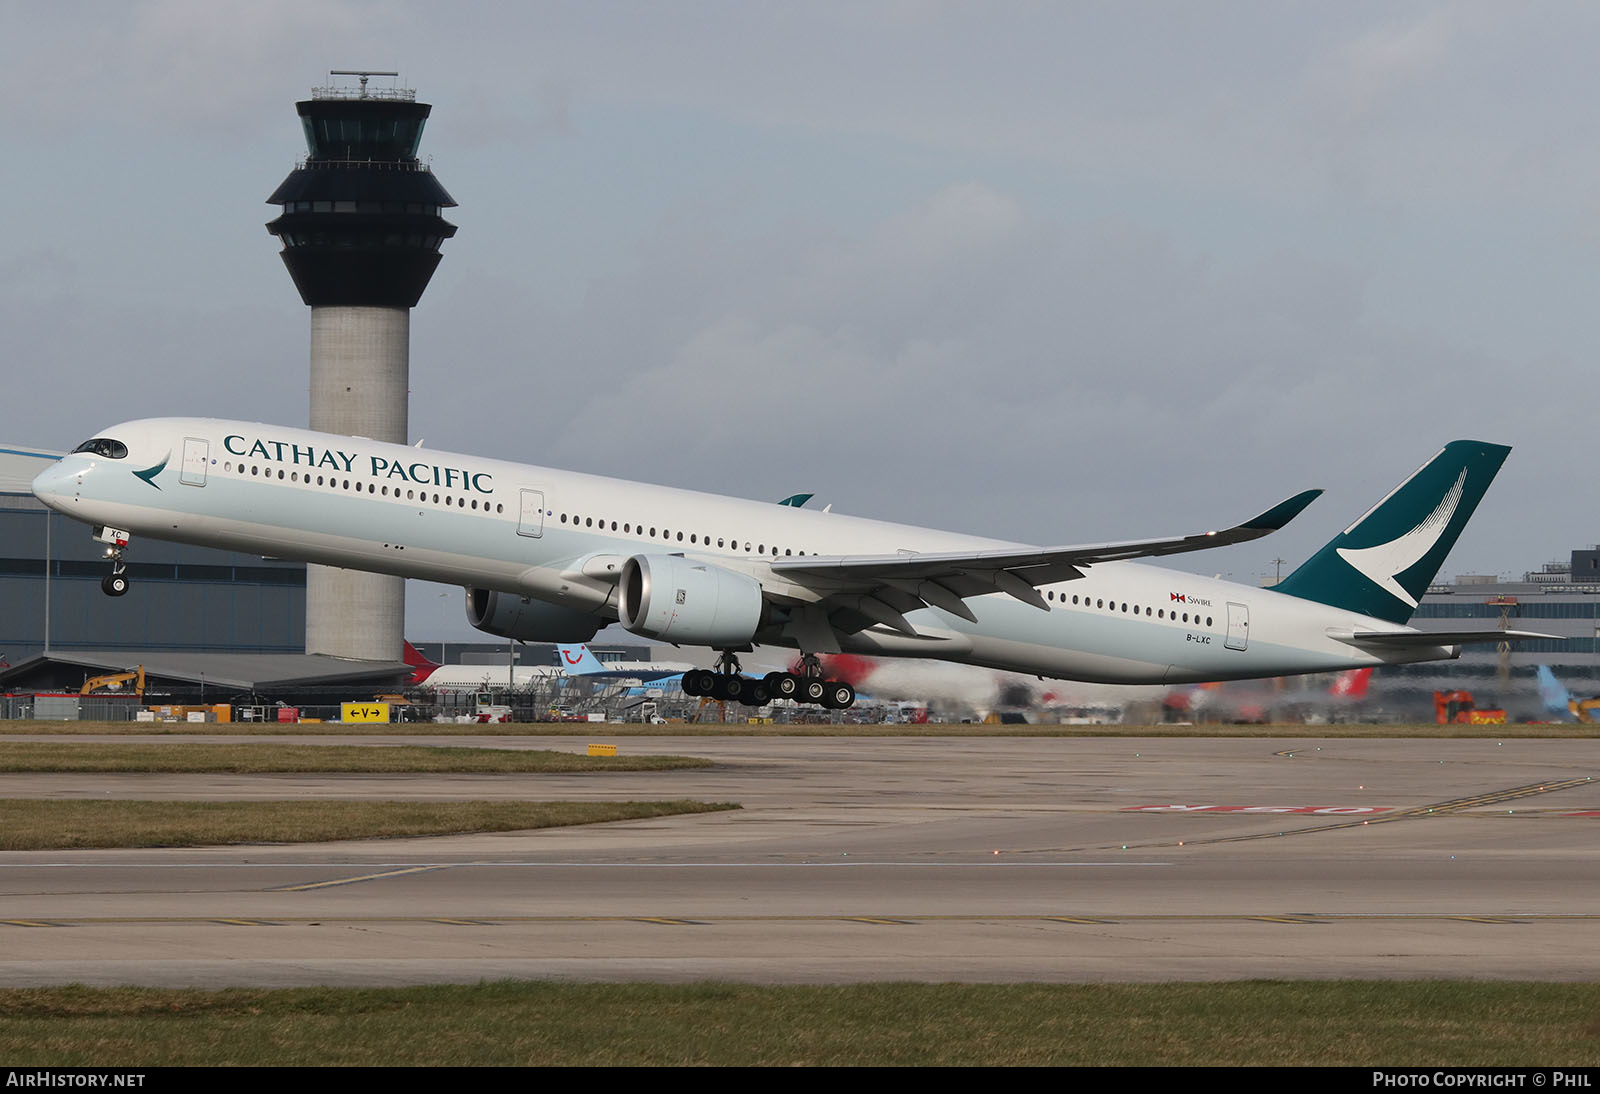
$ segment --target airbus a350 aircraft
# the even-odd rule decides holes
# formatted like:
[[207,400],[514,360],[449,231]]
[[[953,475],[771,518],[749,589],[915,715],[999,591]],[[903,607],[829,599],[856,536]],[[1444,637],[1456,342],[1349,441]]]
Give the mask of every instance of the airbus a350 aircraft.
[[[1477,441],[1454,441],[1274,589],[1256,588],[1131,562],[1255,539],[1282,527],[1321,492],[1308,490],[1235,527],[1195,535],[1079,546],[1038,547],[815,511],[255,423],[204,419],[153,419],[123,423],[86,442],[37,477],[33,491],[49,507],[93,526],[112,564],[105,591],[126,593],[129,539],[146,536],[466,586],[468,620],[479,630],[524,641],[585,642],[612,620],[651,640],[719,649],[721,670],[686,673],[684,692],[760,704],[777,695],[843,709],[855,700],[849,683],[825,680],[817,655],[842,651],[935,658],[1051,677],[1111,683],[1177,683],[1261,677],[1453,658],[1463,642],[1535,636],[1513,632],[1420,632],[1404,625],[1510,449]],[[736,654],[757,643],[787,645],[802,652],[801,672],[740,676]]]

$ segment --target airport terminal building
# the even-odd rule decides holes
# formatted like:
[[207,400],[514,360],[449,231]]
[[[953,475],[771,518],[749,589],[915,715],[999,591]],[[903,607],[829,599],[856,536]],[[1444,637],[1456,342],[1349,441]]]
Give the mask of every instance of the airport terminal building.
[[1467,646],[1457,661],[1427,663],[1383,669],[1374,680],[1374,689],[1468,690],[1507,708],[1513,715],[1535,716],[1541,713],[1535,682],[1538,666],[1545,665],[1576,696],[1600,695],[1600,546],[1573,550],[1567,560],[1549,562],[1514,581],[1491,575],[1459,575],[1453,582],[1431,585],[1410,622],[1420,629],[1512,629],[1550,634],[1556,638],[1522,641],[1503,649],[1489,644]]

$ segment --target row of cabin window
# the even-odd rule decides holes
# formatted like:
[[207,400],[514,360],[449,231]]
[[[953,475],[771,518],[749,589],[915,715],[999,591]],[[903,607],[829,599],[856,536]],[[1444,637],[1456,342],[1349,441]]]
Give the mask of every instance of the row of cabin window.
[[[607,522],[602,518],[597,522],[593,517],[584,518],[564,513],[559,518],[562,524],[570,523],[574,526],[597,527],[601,530],[607,530]],[[622,523],[620,529],[625,534],[646,535],[645,525],[634,526],[630,523]],[[713,539],[708,535],[702,538],[696,533],[690,533],[687,542],[693,545],[702,544],[710,548]],[[729,542],[725,537],[716,539],[717,548],[739,549],[737,540]],[[660,538],[671,541],[675,535],[669,530],[660,528]],[[767,550],[765,544],[757,544],[753,553],[766,554]],[[805,551],[794,552],[788,548],[781,550],[783,555],[805,555]],[[619,531],[619,524],[614,520],[609,523],[609,531]],[[677,542],[685,542],[685,534],[681,530],[675,534]],[[657,537],[657,528],[649,527],[648,538]],[[775,557],[779,556],[780,548],[773,546],[770,553]],[[746,553],[751,553],[751,545],[747,540],[743,548]]]
[[[1147,617],[1153,616],[1159,619],[1169,618],[1173,621],[1179,621],[1179,613],[1173,611],[1169,616],[1166,609],[1156,609],[1146,606],[1142,608],[1135,604],[1132,608],[1132,614],[1137,615],[1141,613]],[[1081,604],[1085,607],[1108,608],[1114,611],[1119,610],[1119,603],[1113,600],[1108,604],[1103,598],[1091,599],[1083,596]],[[1120,605],[1120,612],[1129,613],[1129,605],[1123,601]],[[1181,615],[1181,621],[1185,623],[1191,622],[1190,614],[1186,612]],[[1053,590],[1046,593],[1047,599],[1056,601],[1057,595]],[[1213,624],[1213,617],[1206,616],[1203,624],[1208,627]],[[1071,598],[1071,603],[1077,606],[1080,602],[1080,597],[1075,594]],[[1195,613],[1192,622],[1199,626],[1202,617]],[[1062,592],[1058,597],[1064,605],[1068,597]]]
[[[480,504],[479,499],[458,498],[447,494],[443,496],[443,505],[466,509],[489,511],[490,504],[486,499]],[[354,483],[354,490],[400,499],[399,487],[395,487],[392,492],[387,484],[376,486],[369,483],[365,484],[358,479]],[[352,480],[317,475],[315,485],[327,485],[335,489],[351,490]],[[312,478],[309,472],[301,479],[297,471],[291,471],[286,474],[281,468],[276,470],[276,479],[294,482],[304,481],[308,485],[312,485]],[[238,468],[239,475],[261,476],[260,465],[245,465],[241,463]],[[404,500],[430,502],[430,496],[427,492],[418,493],[408,488]],[[431,497],[431,503],[439,504],[442,496],[435,492]],[[493,512],[504,513],[503,503],[495,503]],[[265,472],[265,477],[274,478],[274,469],[269,467]],[[233,469],[230,461],[224,464],[224,471],[230,473]]]
[[[581,520],[585,527],[595,527],[595,518],[582,518],[564,513],[560,515],[560,523],[578,526]],[[1145,616],[1166,619],[1168,611],[1147,606],[1142,609]],[[377,488],[368,484],[365,490],[389,496],[388,485]],[[622,524],[620,530],[625,534],[635,534],[631,522]],[[1102,597],[1093,601],[1093,608],[1103,608],[1107,605]],[[697,533],[691,533],[688,542],[696,546],[700,539]],[[669,530],[661,529],[661,538],[670,540],[674,536]],[[339,489],[341,480],[329,478],[326,483]],[[248,472],[254,476],[260,473],[259,465],[251,465]],[[455,499],[460,508],[468,508],[468,499]],[[724,538],[718,538],[715,546],[723,549],[728,541]],[[298,481],[298,472],[292,470],[288,475],[289,481]],[[758,544],[754,553],[766,554],[765,544]],[[1074,594],[1070,600],[1073,605],[1080,605],[1080,595]],[[1052,590],[1047,592],[1047,599],[1054,601],[1058,595]],[[1181,622],[1190,623],[1190,615],[1186,612],[1181,615]],[[610,531],[619,531],[618,522],[610,521]],[[406,500],[415,500],[414,491],[407,489]],[[475,510],[479,508],[478,499],[472,499],[469,506]],[[657,528],[651,527],[647,535],[653,539],[657,534]],[[1123,601],[1119,608],[1124,613],[1129,612],[1129,605]],[[277,468],[276,475],[280,480],[285,478],[284,470]],[[342,488],[348,490],[351,484],[349,479],[342,480]],[[675,534],[678,542],[684,541],[684,533],[680,531]],[[316,485],[324,485],[324,476],[317,475]],[[363,484],[358,479],[354,485],[359,493],[363,488]],[[452,497],[445,495],[443,504],[452,505]],[[503,513],[503,504],[496,503],[495,512]],[[771,552],[775,557],[779,555],[779,548],[773,545]],[[1212,617],[1206,617],[1203,625],[1212,626]],[[1135,615],[1140,614],[1141,608],[1135,604],[1132,610]],[[1112,601],[1110,606],[1113,611],[1118,610],[1118,602]],[[1192,621],[1198,625],[1202,619],[1197,613]],[[1083,597],[1082,604],[1086,607],[1090,606],[1089,598]],[[711,546],[711,536],[705,536],[705,546]],[[1179,613],[1172,612],[1172,621],[1179,621]],[[602,518],[599,523],[602,530],[606,529],[606,521]],[[441,495],[434,494],[431,501],[438,503]],[[239,473],[244,474],[247,466],[241,463]],[[745,552],[750,552],[750,545],[747,541],[744,546]],[[792,555],[791,550],[785,548],[781,554]],[[1066,593],[1061,593],[1060,600],[1066,603]],[[644,528],[640,525],[637,534],[644,535]],[[419,500],[428,501],[428,496],[425,492]],[[233,470],[230,463],[225,465],[225,471]],[[269,468],[266,476],[271,477],[274,470]],[[483,510],[488,510],[488,502],[483,502]],[[399,498],[399,492],[397,487],[393,496]],[[308,473],[305,481],[309,484],[311,480]],[[739,549],[736,540],[732,549]]]

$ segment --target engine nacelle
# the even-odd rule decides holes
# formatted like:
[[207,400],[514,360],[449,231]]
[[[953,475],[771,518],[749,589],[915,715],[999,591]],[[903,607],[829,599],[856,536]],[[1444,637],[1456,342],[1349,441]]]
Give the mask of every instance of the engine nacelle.
[[516,640],[561,643],[581,643],[591,641],[601,625],[601,620],[586,612],[504,592],[466,587],[468,621],[474,628],[491,634]]
[[635,634],[661,641],[726,648],[748,646],[761,623],[764,604],[760,583],[751,577],[710,564],[669,555],[634,555],[623,564],[619,586],[618,608],[621,625]]

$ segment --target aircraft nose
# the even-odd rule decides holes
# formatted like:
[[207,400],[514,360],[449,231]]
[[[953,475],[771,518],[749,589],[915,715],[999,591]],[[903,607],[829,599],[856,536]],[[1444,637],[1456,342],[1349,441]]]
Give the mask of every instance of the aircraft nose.
[[60,460],[43,470],[32,482],[32,491],[39,500],[51,508],[65,512],[73,501],[77,499],[80,482],[78,473],[81,469],[68,466],[69,460]]

